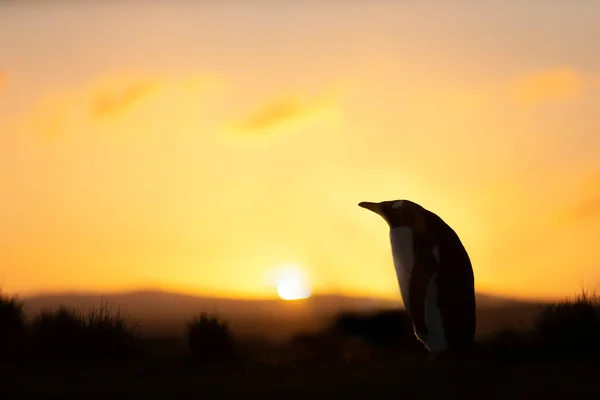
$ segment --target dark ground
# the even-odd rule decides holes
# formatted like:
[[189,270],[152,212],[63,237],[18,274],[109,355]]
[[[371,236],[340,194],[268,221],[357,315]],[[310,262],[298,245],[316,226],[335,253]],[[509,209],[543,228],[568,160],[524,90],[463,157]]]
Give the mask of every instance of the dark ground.
[[173,348],[130,363],[109,364],[78,362],[45,362],[21,361],[17,363],[0,363],[0,399],[25,398],[41,399],[52,398],[105,398],[113,394],[122,399],[127,395],[140,394],[147,398],[240,398],[247,395],[260,395],[262,399],[301,398],[397,398],[402,397],[412,399],[424,398],[529,399],[534,397],[586,395],[590,398],[600,398],[600,363],[594,366],[579,364],[502,365],[482,362],[477,363],[445,364],[433,361],[421,356],[401,357],[391,354],[354,361],[324,358],[296,363],[278,361],[276,356],[262,360],[258,359],[202,366],[192,364],[186,356]]
[[[235,340],[236,361],[226,360],[202,366],[192,362],[181,320],[170,334],[145,332],[141,354],[127,362],[65,361],[61,353],[57,361],[39,361],[39,354],[33,352],[13,362],[0,359],[0,400],[23,398],[44,399],[121,398],[141,395],[145,398],[199,398],[206,399],[259,397],[265,399],[355,398],[368,399],[390,398],[417,399],[492,399],[575,398],[582,394],[591,399],[600,398],[600,347],[592,349],[600,332],[600,313],[597,301],[584,296],[573,302],[549,309],[544,323],[536,328],[541,338],[555,338],[561,350],[582,348],[592,364],[569,362],[541,362],[528,341],[523,345],[521,332],[532,327],[532,317],[540,312],[539,304],[503,303],[478,310],[479,335],[507,328],[511,329],[508,335],[491,336],[486,348],[487,361],[443,362],[428,359],[421,344],[417,352],[413,332],[401,310],[391,319],[362,319],[357,328],[370,328],[360,334],[370,336],[370,345],[362,339],[332,336],[326,330],[321,336],[301,335],[290,341],[273,340],[299,325],[310,326],[303,318],[313,315],[302,308],[303,304],[261,304],[271,319],[290,314],[298,320],[296,326],[286,319],[276,324],[258,319],[248,321],[247,326],[237,322],[240,335]],[[376,347],[389,332],[393,333],[399,347]],[[123,336],[126,332],[112,329],[110,323],[119,320],[113,315],[99,327]],[[97,344],[113,343],[102,340],[86,342],[87,349],[98,349]],[[339,308],[339,299],[325,301],[331,311]],[[61,332],[49,342],[50,347],[60,345]],[[206,339],[210,349],[218,342],[218,336]],[[380,312],[368,315],[381,317],[389,314]],[[194,303],[188,309],[203,308]]]

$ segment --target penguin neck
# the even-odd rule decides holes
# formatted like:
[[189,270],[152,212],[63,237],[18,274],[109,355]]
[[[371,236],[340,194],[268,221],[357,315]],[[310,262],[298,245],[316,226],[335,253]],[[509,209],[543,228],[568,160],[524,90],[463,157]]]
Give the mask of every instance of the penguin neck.
[[412,227],[402,226],[396,227],[390,227],[390,238],[392,245],[396,242],[414,242],[414,233]]
[[412,270],[414,263],[414,231],[409,227],[402,226],[400,227],[394,227],[390,229],[390,240],[394,262],[396,269]]

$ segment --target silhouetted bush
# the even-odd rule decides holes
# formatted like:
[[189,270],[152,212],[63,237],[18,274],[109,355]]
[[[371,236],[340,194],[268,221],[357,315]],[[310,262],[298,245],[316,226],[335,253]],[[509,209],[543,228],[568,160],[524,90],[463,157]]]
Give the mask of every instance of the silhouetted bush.
[[44,311],[33,320],[31,327],[32,350],[36,356],[43,357],[66,359],[125,359],[140,353],[140,338],[136,327],[119,309],[114,313],[106,303],[97,308],[93,307],[86,313],[62,306],[56,311]]
[[394,347],[409,351],[414,351],[421,352],[425,351],[425,347],[415,336],[412,322],[407,313],[403,310],[383,310],[368,314],[362,314],[347,312],[339,314],[335,319],[333,325],[333,330],[343,334],[360,338],[372,346],[387,348]]
[[222,321],[216,316],[212,316],[202,312],[200,315],[194,318],[186,324],[187,332],[187,340],[192,359],[199,362],[209,362],[227,359],[233,356],[234,352],[234,343],[233,336],[226,321]]
[[16,298],[4,296],[0,294],[0,359],[15,355],[21,351],[24,343],[24,336],[26,324],[26,319],[23,310],[23,303],[18,301]]
[[584,290],[576,296],[575,300],[568,300],[546,306],[534,321],[533,338],[534,345],[538,348],[542,357],[557,359],[597,359],[600,354],[600,300],[594,293],[590,294]]

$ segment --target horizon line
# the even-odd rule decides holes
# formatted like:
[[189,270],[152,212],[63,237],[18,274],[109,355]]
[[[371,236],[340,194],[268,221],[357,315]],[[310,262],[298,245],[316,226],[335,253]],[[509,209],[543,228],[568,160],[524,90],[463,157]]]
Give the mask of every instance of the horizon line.
[[[273,296],[223,295],[190,291],[170,289],[166,289],[158,287],[137,287],[139,288],[107,290],[90,290],[64,289],[32,291],[22,295],[17,294],[15,297],[24,300],[28,298],[65,295],[76,296],[96,296],[100,297],[108,295],[122,295],[148,293],[158,293],[200,298],[207,298],[225,300],[250,301],[290,301],[282,299],[275,294]],[[359,294],[348,294],[341,292],[317,292],[306,298],[302,299],[294,300],[295,301],[309,300],[315,297],[337,297],[361,299],[395,301],[402,303],[400,295],[394,296]],[[486,291],[476,291],[476,295],[480,295],[492,297],[501,300],[508,300],[530,302],[545,302],[563,300],[557,297],[546,297],[538,296],[534,297],[498,294]]]

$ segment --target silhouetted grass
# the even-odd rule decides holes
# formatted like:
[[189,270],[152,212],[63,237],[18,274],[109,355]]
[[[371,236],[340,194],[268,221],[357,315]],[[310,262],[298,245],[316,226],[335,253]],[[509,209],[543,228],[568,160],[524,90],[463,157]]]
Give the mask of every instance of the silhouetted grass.
[[486,358],[503,363],[511,363],[581,361],[596,361],[600,359],[600,299],[593,293],[582,290],[573,300],[569,299],[544,306],[534,321],[532,329],[519,331],[509,330],[502,330],[491,335],[481,341],[481,348]]
[[[403,309],[391,310],[379,310],[369,313],[343,312],[335,316],[331,324],[321,332],[296,334],[286,345],[250,348],[235,340],[227,322],[214,315],[203,313],[186,323],[186,335],[180,351],[187,345],[188,353],[194,361],[205,363],[236,359],[243,354],[244,358],[263,359],[278,363],[364,362],[378,358],[413,360],[428,353],[422,344],[415,337],[411,320]],[[106,304],[83,312],[64,306],[55,311],[43,311],[28,324],[23,314],[23,304],[15,298],[0,297],[0,354],[6,354],[7,349],[24,348],[27,343],[34,357],[68,360],[92,360],[103,359],[122,360],[140,354],[143,342],[133,321],[118,309],[114,311]],[[534,320],[533,328],[527,331],[502,330],[479,341],[482,359],[503,363],[524,363],[557,360],[600,360],[600,301],[594,293],[583,291],[573,299],[547,305]],[[146,346],[158,344],[147,341]]]
[[579,360],[597,360],[600,356],[600,300],[596,294],[583,290],[572,300],[567,300],[546,306],[535,320],[532,335],[532,341],[539,351],[540,355],[545,358],[560,360],[574,359]]
[[30,328],[32,349],[34,357],[65,359],[100,359],[123,360],[138,354],[141,350],[139,333],[132,320],[119,310],[113,311],[109,305],[103,303],[99,308],[93,307],[86,313],[62,305],[57,311],[43,311],[33,320]]
[[13,357],[21,352],[24,342],[24,336],[26,325],[26,319],[23,310],[23,303],[18,301],[16,297],[10,297],[0,294],[0,359],[8,357]]
[[[597,297],[584,291],[573,300],[560,302],[543,308],[532,329],[519,331],[503,330],[480,341],[483,358],[454,362],[452,366],[427,359],[424,347],[414,336],[412,325],[404,310],[386,310],[369,313],[344,312],[336,316],[331,325],[319,332],[297,334],[289,343],[265,342],[266,338],[235,340],[228,324],[218,316],[203,313],[186,323],[186,336],[156,339],[147,343],[155,350],[152,356],[137,359],[122,368],[116,363],[110,367],[86,360],[123,359],[139,350],[137,330],[127,317],[118,310],[114,312],[106,305],[83,312],[66,307],[40,313],[29,325],[31,335],[25,335],[25,320],[22,314],[22,303],[3,297],[0,303],[0,332],[8,332],[7,326],[15,326],[16,335],[30,340],[36,355],[51,358],[49,363],[28,359],[18,362],[0,363],[0,396],[17,391],[61,395],[71,392],[73,398],[80,398],[83,392],[145,392],[205,394],[219,393],[220,397],[241,397],[249,393],[271,391],[273,395],[290,394],[305,398],[327,391],[337,396],[369,398],[380,393],[400,397],[418,393],[420,397],[454,397],[519,398],[530,397],[532,393],[547,395],[560,392],[597,394],[597,368],[577,361],[600,359],[600,349],[594,347],[593,339],[599,337]],[[183,361],[190,355],[204,366],[200,369]],[[520,364],[514,368],[503,364]]]
[[206,313],[202,313],[186,323],[186,328],[187,340],[191,356],[194,361],[203,363],[212,362],[220,360],[230,359],[234,354],[234,338],[227,322],[214,315],[210,315]]

